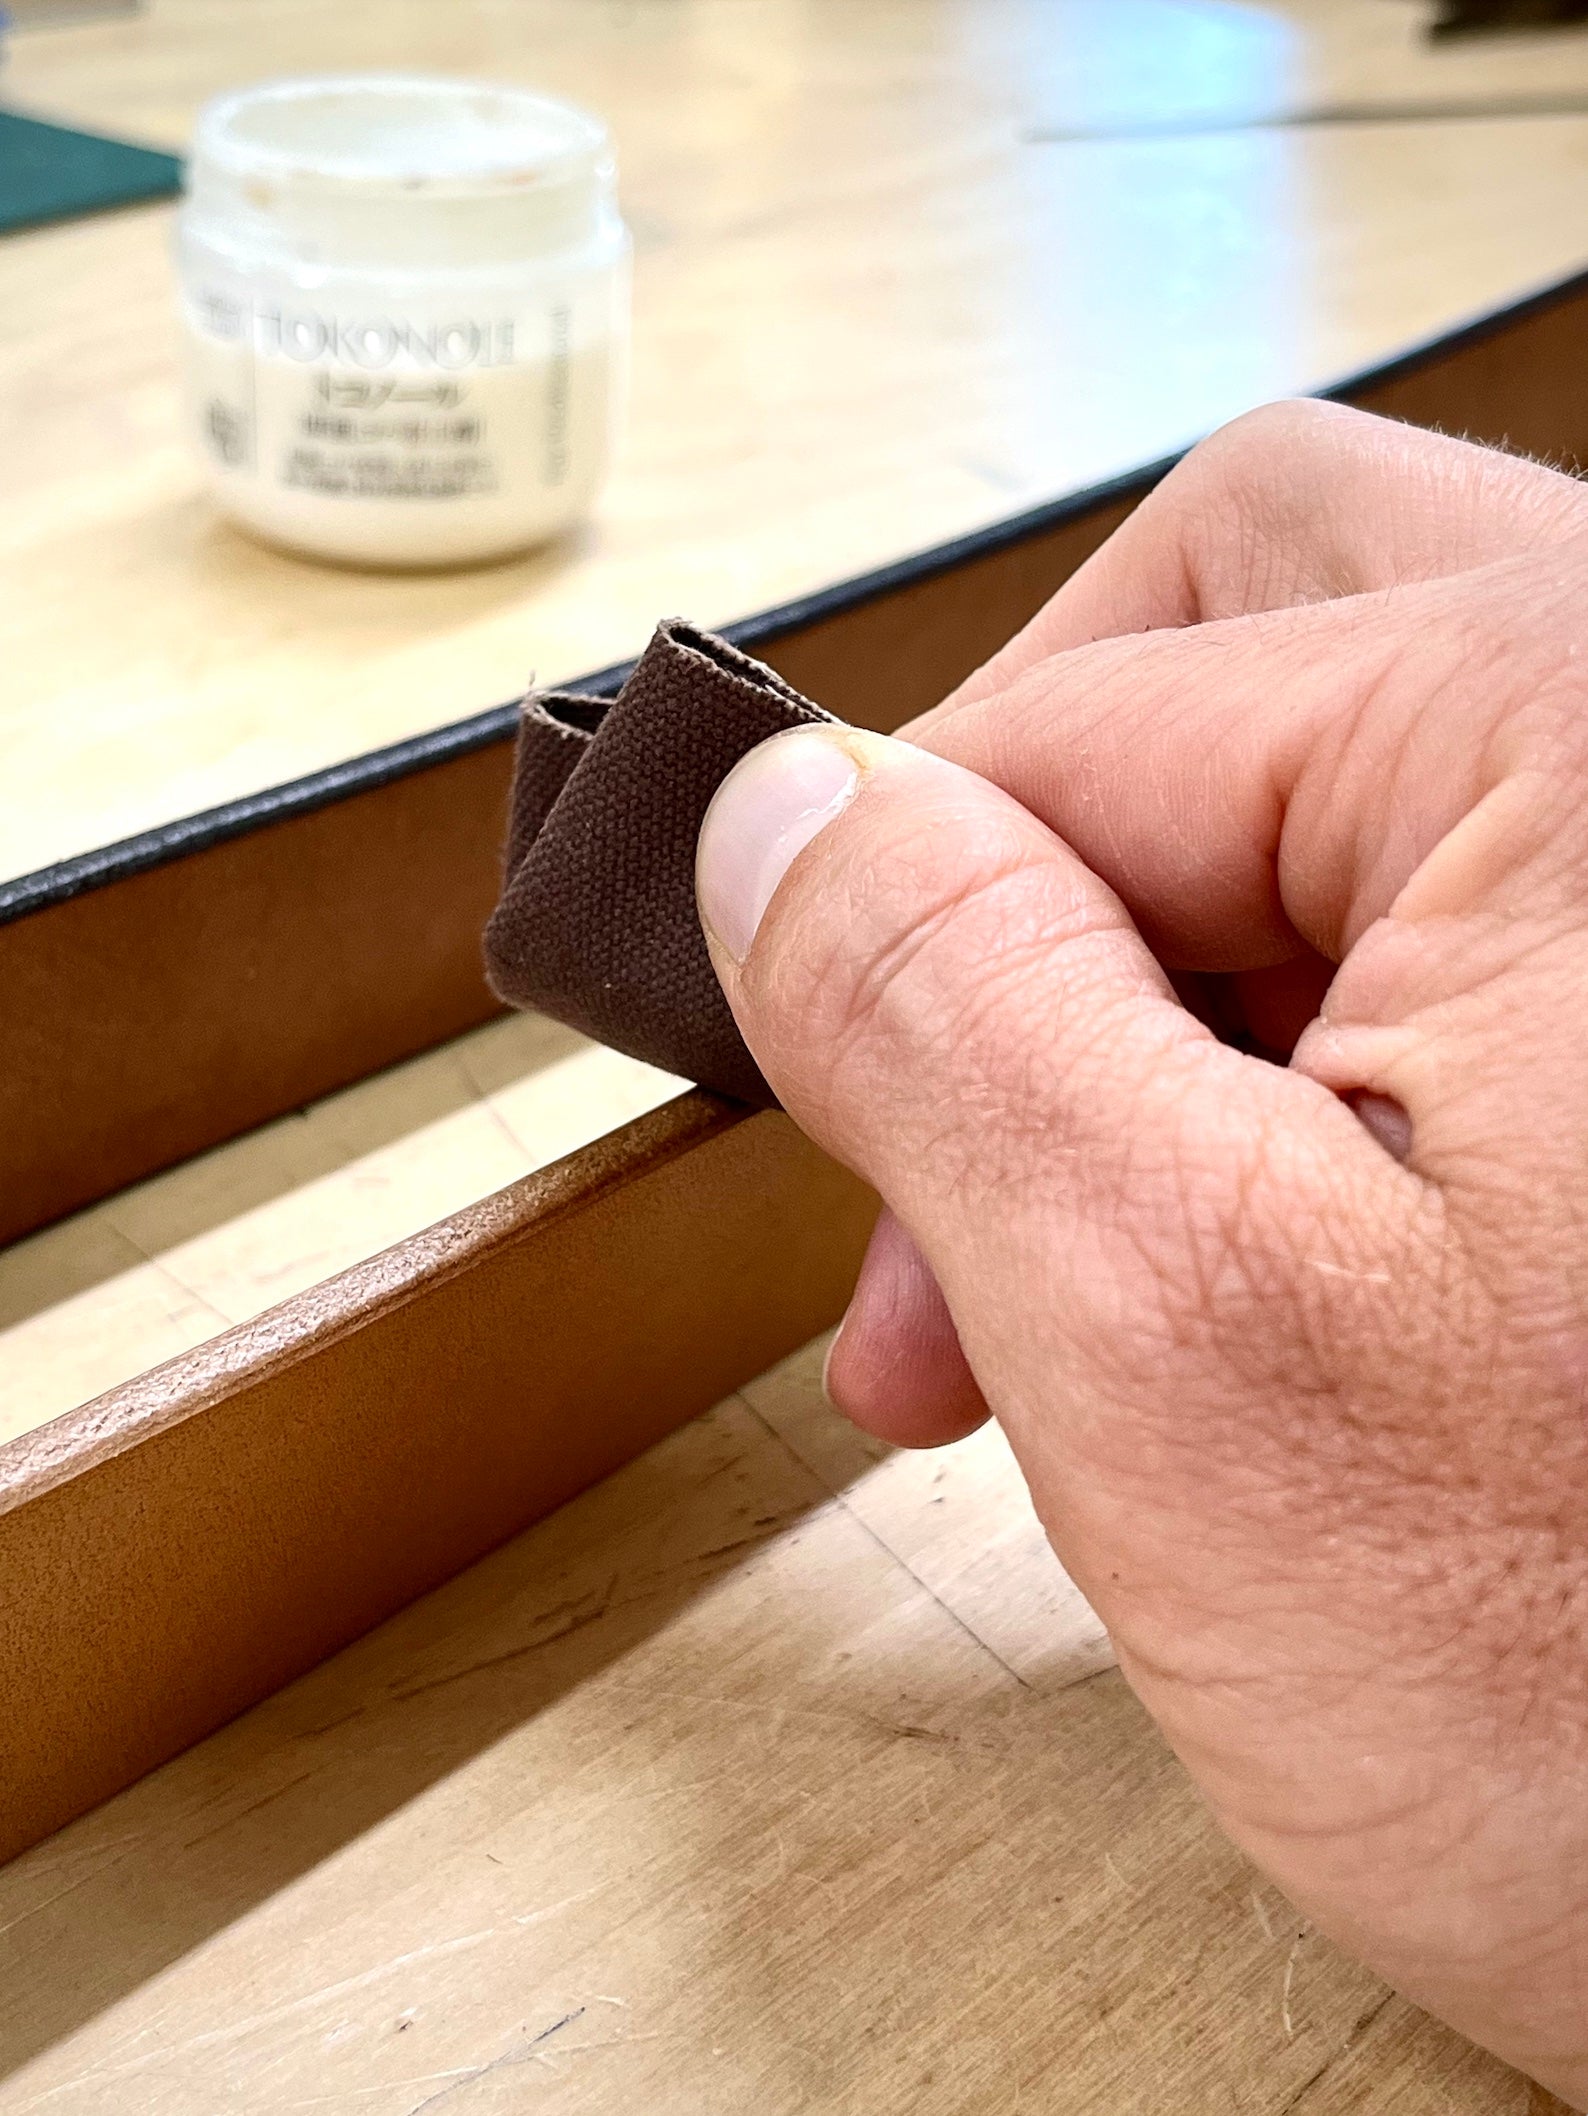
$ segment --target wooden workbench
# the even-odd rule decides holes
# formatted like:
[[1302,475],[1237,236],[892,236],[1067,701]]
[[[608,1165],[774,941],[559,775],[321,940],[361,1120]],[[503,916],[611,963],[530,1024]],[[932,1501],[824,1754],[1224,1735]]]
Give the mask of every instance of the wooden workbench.
[[293,1687],[0,1874],[0,2112],[157,2116],[642,2111],[648,2116],[928,2116],[1023,2110],[1068,2116],[1523,2116],[1548,2105],[1317,1940],[1216,1833],[1115,1672],[1093,1621],[1045,1549],[1004,1446],[988,1434],[945,1454],[883,1458],[820,1404],[815,1355],[806,1353]]
[[[622,660],[670,610],[713,624],[768,607],[1162,455],[1253,403],[1327,383],[1575,267],[1588,245],[1588,124],[1571,115],[1283,126],[1262,122],[1355,102],[1482,109],[1506,97],[1588,93],[1588,40],[1421,50],[1413,0],[1305,0],[1239,8],[1198,0],[296,0],[151,0],[141,15],[16,37],[3,80],[8,102],[180,147],[202,98],[260,74],[392,64],[490,72],[575,97],[611,119],[636,250],[635,395],[621,470],[588,532],[537,556],[493,568],[416,579],[340,572],[264,551],[216,520],[180,430],[167,207],[146,208],[19,236],[0,246],[0,622],[7,662],[0,698],[0,880],[497,703],[523,688]],[[1070,137],[1165,123],[1165,138]]]
[[[1550,2105],[1341,1960],[1225,1847],[1107,1661],[1106,1643],[1047,1550],[995,1433],[937,1457],[882,1456],[822,1408],[808,1352],[276,1698],[0,1873],[0,2116],[641,2109],[647,2115],[1040,2111],[1043,2116],[1522,2116]],[[175,145],[198,98],[249,73],[397,63],[506,73],[579,97],[613,116],[639,248],[640,355],[630,453],[598,524],[572,548],[477,574],[407,581],[316,571],[217,528],[177,438],[161,211],[39,232],[0,247],[0,417],[7,427],[0,875],[438,722],[630,650],[664,607],[722,619],[786,598],[1161,452],[1250,402],[1332,378],[1581,262],[1588,219],[1588,121],[1568,115],[1093,140],[1051,134],[1346,102],[1588,92],[1588,40],[1421,55],[1402,0],[1233,8],[1152,0],[527,0],[155,1],[144,17],[19,39],[5,85],[13,101]],[[0,1255],[0,1429],[15,1430],[459,1203],[668,1089],[570,1042],[514,1024],[204,1158]]]

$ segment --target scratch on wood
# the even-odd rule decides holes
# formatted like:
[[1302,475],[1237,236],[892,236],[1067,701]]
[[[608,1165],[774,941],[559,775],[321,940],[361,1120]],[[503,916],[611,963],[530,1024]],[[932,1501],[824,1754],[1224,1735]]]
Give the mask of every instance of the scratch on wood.
[[[718,1560],[750,1550],[763,1548],[774,1539],[770,1529],[757,1528],[754,1532],[736,1537],[717,1545],[689,1553],[674,1563],[658,1568],[639,1576],[639,1594],[635,1597],[641,1599],[657,1585],[685,1574],[696,1568],[711,1566]],[[779,1517],[773,1526],[781,1526],[788,1517]]]
[[[0,1938],[32,1919],[43,1915],[55,1905],[96,1881],[132,1854],[129,1849],[142,1843],[141,1831],[118,1841],[129,1848],[117,1851],[50,1894],[27,1906],[14,1917],[0,1924]],[[57,1860],[56,1865],[61,1866],[67,1862]],[[46,1867],[42,1871],[49,1872],[52,1868]]]
[[[152,2059],[161,2062],[226,2043],[244,2035],[273,2026],[375,1984],[384,1977],[417,1962],[462,1951],[495,1937],[503,1928],[494,1926],[402,1952],[368,1969],[263,2010],[183,2038],[178,2044],[162,2044],[155,2050],[123,2062],[101,2062],[47,2090],[43,2099],[53,2099],[87,2084],[102,2087],[113,2080],[130,2079],[146,2068]],[[132,2040],[147,2040],[151,2031],[145,2027]],[[300,2102],[289,2106],[308,2106]]]
[[360,1704],[330,1720],[298,1730],[292,1738],[299,1741],[319,1738],[364,1716],[365,1707]]
[[422,2116],[422,2112],[436,2108],[480,2079],[501,2070],[537,2061],[544,2044],[584,2015],[587,2007],[580,2005],[529,2039],[481,2065],[463,2072],[449,2084],[414,2106],[408,2116]]
[[392,1702],[406,1702],[481,1673],[513,1664],[600,1621],[612,1606],[611,1597],[616,1577],[597,1598],[594,1608],[587,1606],[557,1628],[500,1654],[469,1663],[464,1667],[407,1687],[390,1689],[387,1694]]
[[313,1769],[300,1774],[283,1785],[249,1803],[211,1828],[184,1842],[181,1849],[189,1850],[234,1827],[251,1815],[285,1797],[317,1775]]
[[1281,2018],[1287,2040],[1294,2040],[1295,2030],[1291,2008],[1291,1998],[1297,1957],[1306,1937],[1305,1927],[1294,1937],[1285,1965],[1281,1998]]
[[1275,2108],[1272,2116],[1295,2116],[1311,2093],[1354,2048],[1395,1998],[1393,1990],[1385,1990],[1379,1998],[1359,2014],[1339,2046],[1327,2056],[1284,2102]]

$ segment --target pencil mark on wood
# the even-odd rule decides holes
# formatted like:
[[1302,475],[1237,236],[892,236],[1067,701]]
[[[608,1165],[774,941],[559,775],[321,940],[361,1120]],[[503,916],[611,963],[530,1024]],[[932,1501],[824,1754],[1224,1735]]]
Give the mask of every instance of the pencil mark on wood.
[[920,1576],[848,1502],[844,1491],[835,1488],[812,1469],[748,1398],[741,1396],[740,1400],[751,1415],[794,1462],[815,1474],[829,1492],[831,1504],[849,1519],[936,1604],[950,1622],[986,1654],[1022,1689],[1031,1690],[1034,1686],[1006,1660]]

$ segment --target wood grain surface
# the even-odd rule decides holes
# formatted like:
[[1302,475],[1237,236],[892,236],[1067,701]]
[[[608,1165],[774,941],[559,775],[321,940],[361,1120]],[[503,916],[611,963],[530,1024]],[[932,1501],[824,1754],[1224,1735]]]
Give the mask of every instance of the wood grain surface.
[[409,1237],[639,1116],[686,1085],[537,1016],[511,1016],[172,1169],[32,1238],[0,1248],[0,1445]]
[[1223,1843],[1117,1675],[1098,1625],[1049,1554],[1006,1450],[993,1432],[939,1455],[880,1455],[820,1403],[817,1346],[748,1388],[513,1544],[0,1874],[0,2111],[5,2116],[275,2116],[306,2109],[375,2116],[637,2109],[649,2116],[975,2116],[1021,2110],[1067,2116],[1526,2116],[1549,2105],[1335,1953]]
[[[612,121],[638,253],[634,398],[622,470],[588,530],[534,557],[485,570],[410,578],[337,571],[268,552],[217,521],[180,432],[168,208],[146,209],[22,235],[0,245],[0,445],[8,502],[0,529],[0,612],[8,658],[0,702],[0,874],[15,874],[495,703],[524,687],[620,660],[671,610],[714,624],[783,601],[1162,454],[1254,402],[1327,382],[1576,266],[1588,248],[1588,120],[1558,110],[1588,83],[1588,45],[1570,38],[1429,51],[1411,0],[1039,0],[282,0],[153,0],[135,16],[19,35],[7,68],[7,97],[28,108],[179,146],[203,97],[260,74],[400,64],[525,79],[592,105]],[[1387,100],[1441,109],[1436,122],[1285,124],[1298,111]],[[1552,98],[1553,116],[1483,116],[1500,96]]]

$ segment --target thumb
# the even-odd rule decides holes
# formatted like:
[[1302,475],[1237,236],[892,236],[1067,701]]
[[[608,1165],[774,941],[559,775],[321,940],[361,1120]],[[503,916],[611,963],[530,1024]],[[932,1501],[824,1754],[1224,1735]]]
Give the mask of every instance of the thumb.
[[796,729],[765,742],[739,763],[720,788],[702,825],[696,874],[699,909],[713,961],[745,1038],[794,1116],[863,1174],[895,1184],[911,1172],[935,1190],[974,1126],[979,1161],[998,1150],[998,1132],[1023,1119],[1006,1105],[1013,1074],[1047,1091],[1009,1037],[1036,1027],[1063,966],[1064,1020],[1042,1022],[1044,1037],[1092,1045],[1098,1021],[1123,1003],[1152,1041],[1201,1040],[1203,1032],[1180,1008],[1115,895],[1023,806],[974,773],[906,744],[851,728]]
[[[1041,1331],[1073,1370],[1115,1363],[1126,1328],[1208,1357],[1215,1337],[1248,1354],[1255,1306],[1268,1336],[1281,1326],[1310,1337],[1319,1287],[1378,1268],[1397,1213],[1368,1194],[1405,1177],[1330,1092],[1303,1076],[1225,1048],[1183,1007],[1116,896],[1050,829],[988,781],[913,746],[847,728],[791,730],[750,753],[721,786],[701,830],[696,886],[709,948],[740,1027],[766,1075],[801,1126],[877,1188],[938,1279],[976,1379],[1019,1445],[1028,1415],[1010,1339]],[[1023,1315],[1037,1258],[1042,1313]],[[1262,1261],[1232,1273],[1231,1252]]]

